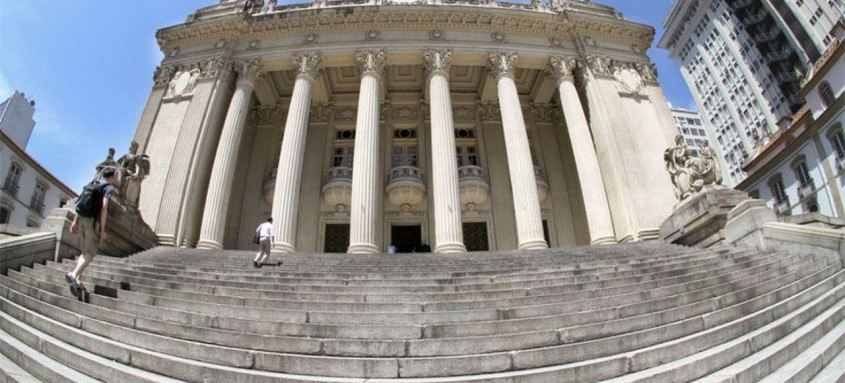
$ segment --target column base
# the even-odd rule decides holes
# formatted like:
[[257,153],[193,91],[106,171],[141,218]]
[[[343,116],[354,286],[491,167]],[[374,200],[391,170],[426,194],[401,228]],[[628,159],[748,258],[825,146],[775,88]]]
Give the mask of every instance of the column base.
[[176,247],[176,237],[173,235],[164,235],[160,234],[158,235],[157,236],[157,244],[161,246],[174,247]]
[[615,236],[604,236],[591,240],[590,246],[591,245],[604,245],[617,244],[617,241]]
[[460,242],[448,242],[450,243],[436,244],[434,251],[436,253],[466,253],[466,248],[464,244]]
[[536,240],[532,240],[521,243],[518,246],[518,250],[538,250],[547,249],[548,245],[543,238]]
[[295,247],[291,244],[286,243],[282,242],[274,242],[271,247],[271,250],[275,252],[287,253],[291,253],[295,252]]
[[201,240],[197,243],[196,247],[197,249],[206,250],[222,250],[223,248],[222,244],[215,242],[217,241],[209,240]]
[[351,244],[348,248],[347,253],[354,254],[368,254],[379,253],[380,249],[376,245],[367,243],[359,243],[355,244]]

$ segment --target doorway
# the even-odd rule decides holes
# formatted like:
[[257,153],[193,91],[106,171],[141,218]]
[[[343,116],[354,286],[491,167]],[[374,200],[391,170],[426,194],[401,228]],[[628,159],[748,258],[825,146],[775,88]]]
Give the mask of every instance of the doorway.
[[391,245],[395,246],[398,253],[408,253],[412,252],[422,244],[421,239],[421,225],[392,225],[391,230]]
[[324,253],[345,253],[349,246],[349,238],[350,224],[325,224]]

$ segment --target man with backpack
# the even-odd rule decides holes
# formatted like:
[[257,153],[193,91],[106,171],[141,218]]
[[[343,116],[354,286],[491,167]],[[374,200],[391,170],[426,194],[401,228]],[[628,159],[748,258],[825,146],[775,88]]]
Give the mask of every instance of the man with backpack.
[[106,168],[101,173],[102,179],[96,179],[84,187],[76,205],[76,213],[70,228],[71,232],[79,235],[81,253],[77,260],[77,264],[74,270],[65,276],[72,294],[78,296],[80,290],[85,289],[80,282],[82,273],[96,255],[99,245],[105,240],[109,201],[116,191],[115,185],[116,177],[114,168]]
[[273,220],[271,216],[268,220],[257,227],[255,236],[258,242],[260,249],[253,262],[254,267],[259,268],[266,260],[270,254],[271,244],[274,239],[274,228],[272,222]]

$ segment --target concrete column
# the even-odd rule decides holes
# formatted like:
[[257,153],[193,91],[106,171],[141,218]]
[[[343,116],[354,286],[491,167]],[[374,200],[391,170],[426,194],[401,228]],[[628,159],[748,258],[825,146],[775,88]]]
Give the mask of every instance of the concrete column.
[[293,57],[293,62],[297,65],[298,70],[285,127],[277,171],[273,201],[272,214],[276,221],[276,238],[272,246],[274,250],[285,252],[295,252],[295,242],[298,217],[298,206],[304,160],[313,82],[317,76],[317,69],[320,59],[318,54],[307,54]]
[[350,211],[350,240],[349,253],[376,253],[380,251],[377,241],[377,234],[379,218],[381,195],[385,190],[379,176],[379,134],[380,90],[385,59],[384,50],[357,51],[356,56],[361,73],[361,82],[357,114],[351,202]]
[[543,249],[548,247],[543,234],[542,219],[533,166],[524,119],[516,86],[514,80],[514,73],[517,56],[515,52],[490,52],[488,59],[491,73],[497,80],[497,90],[502,122],[513,197],[518,241],[518,249]]
[[611,214],[600,167],[587,120],[580,102],[578,93],[574,84],[572,72],[577,63],[576,59],[567,59],[560,57],[551,57],[549,66],[549,70],[556,81],[560,97],[561,104],[568,130],[583,198],[589,230],[591,244],[603,244],[616,243]]
[[448,80],[451,57],[451,50],[428,50],[423,53],[428,73],[430,103],[432,162],[432,175],[435,230],[435,252],[442,253],[466,252],[463,240],[460,199],[459,194],[457,164],[455,156],[456,150],[450,93]]
[[200,235],[200,239],[197,245],[198,249],[222,249],[226,219],[238,153],[249,108],[255,81],[261,73],[261,65],[258,59],[250,61],[239,61],[235,63],[235,69],[238,73],[238,77],[235,91],[230,102],[214,161],[207,194]]

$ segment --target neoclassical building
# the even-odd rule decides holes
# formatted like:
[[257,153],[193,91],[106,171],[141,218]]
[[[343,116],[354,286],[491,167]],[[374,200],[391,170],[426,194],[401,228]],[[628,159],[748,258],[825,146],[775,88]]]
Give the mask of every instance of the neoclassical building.
[[225,0],[191,14],[185,23],[159,30],[156,37],[166,57],[154,74],[154,83],[134,138],[152,161],[151,174],[143,185],[139,209],[162,245],[204,248],[250,248],[254,227],[272,215],[277,230],[274,251],[384,253],[390,245],[406,252],[425,242],[438,252],[522,249],[654,239],[676,201],[661,157],[677,132],[654,67],[645,53],[654,38],[654,28],[627,21],[612,8],[580,0],[524,4],[470,0],[326,0],[284,6],[262,1]]

